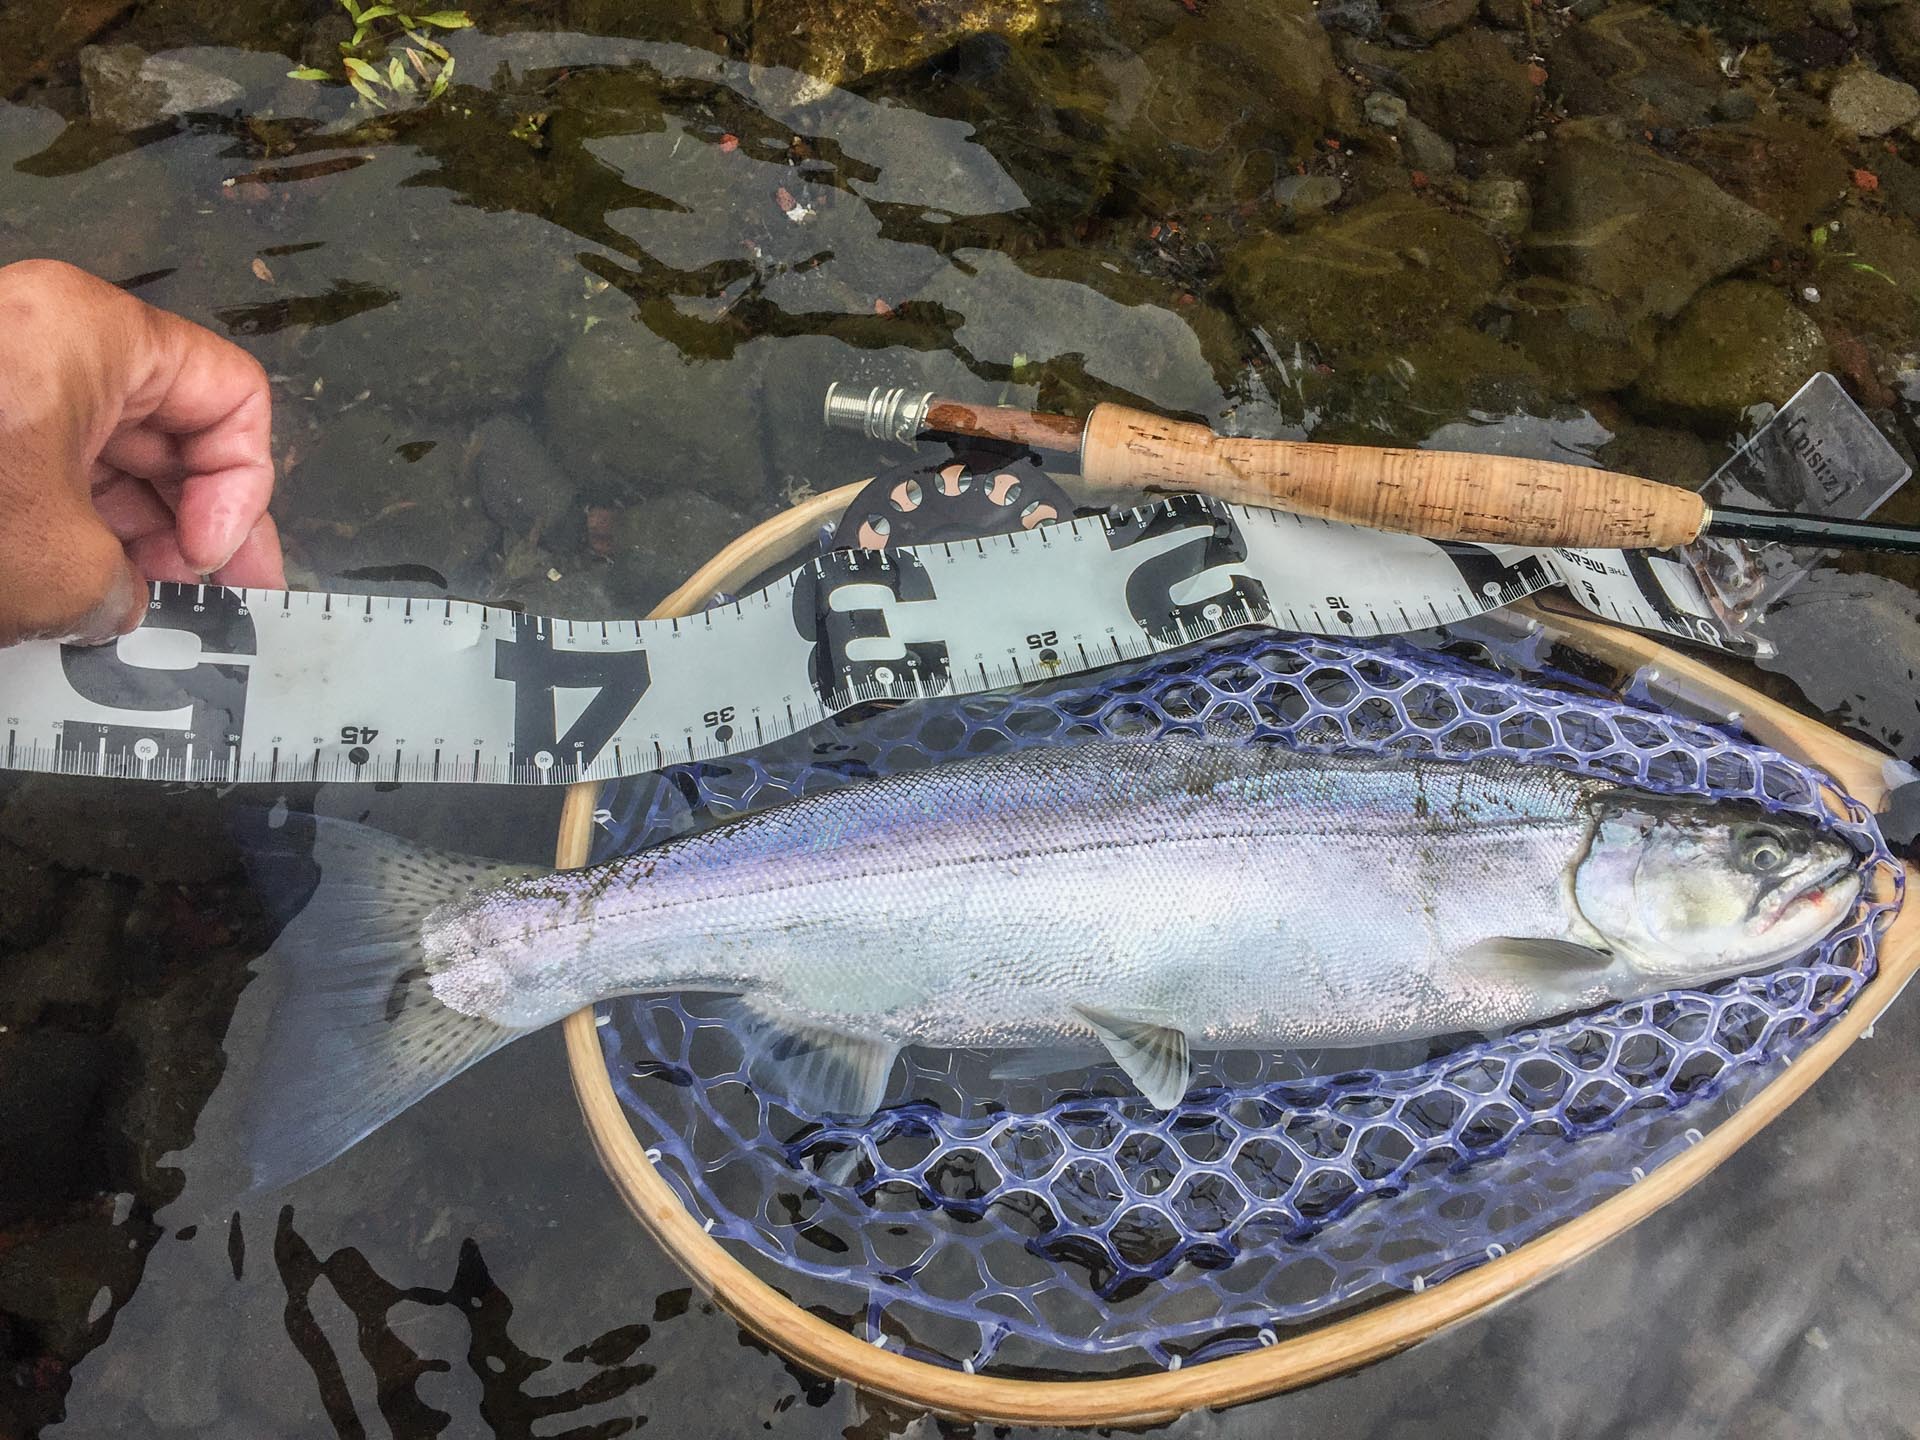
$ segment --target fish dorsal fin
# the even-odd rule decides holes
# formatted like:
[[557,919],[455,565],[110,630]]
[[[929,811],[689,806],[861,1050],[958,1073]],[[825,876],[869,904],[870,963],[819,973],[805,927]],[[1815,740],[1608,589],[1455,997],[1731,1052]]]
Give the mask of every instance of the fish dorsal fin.
[[1584,972],[1603,970],[1613,964],[1615,958],[1607,952],[1568,940],[1519,937],[1490,937],[1468,948],[1459,955],[1463,962],[1485,973],[1495,973],[1536,980],[1545,974],[1573,978]]
[[1185,1031],[1156,1021],[1113,1013],[1092,1007],[1075,1006],[1075,1013],[1093,1029],[1103,1045],[1153,1106],[1166,1111],[1176,1107],[1185,1096],[1191,1082],[1191,1064],[1188,1041]]
[[831,1116],[864,1119],[878,1109],[900,1047],[893,1042],[839,1030],[759,1002],[739,1001],[744,1027],[758,1042],[751,1069],[756,1078],[762,1077],[798,1111],[815,1117]]

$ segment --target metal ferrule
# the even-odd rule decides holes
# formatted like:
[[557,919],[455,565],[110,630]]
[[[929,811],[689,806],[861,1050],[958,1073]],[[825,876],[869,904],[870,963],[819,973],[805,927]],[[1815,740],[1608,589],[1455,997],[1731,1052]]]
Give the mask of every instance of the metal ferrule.
[[824,408],[824,422],[830,428],[858,431],[873,439],[912,445],[924,426],[933,391],[911,394],[903,387],[884,388],[874,387],[862,395],[850,390],[843,391],[839,381],[828,386]]

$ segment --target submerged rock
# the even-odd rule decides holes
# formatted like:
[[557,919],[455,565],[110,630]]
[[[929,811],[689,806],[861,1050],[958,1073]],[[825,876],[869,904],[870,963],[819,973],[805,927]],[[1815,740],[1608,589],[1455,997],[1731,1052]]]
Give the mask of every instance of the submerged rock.
[[1311,175],[1288,175],[1274,185],[1273,195],[1284,216],[1291,220],[1308,218],[1323,212],[1339,200],[1342,193],[1341,183],[1331,176]]
[[1538,365],[1559,392],[1568,397],[1606,393],[1628,386],[1653,359],[1655,327],[1651,320],[1624,320],[1610,297],[1595,290],[1544,276],[1531,276],[1502,295],[1499,302],[1509,314],[1509,338]]
[[1197,18],[1188,18],[1139,54],[1145,91],[1136,110],[1116,134],[1120,158],[1138,180],[1146,210],[1155,213],[1190,213],[1212,203],[1253,199],[1284,175],[1330,131],[1349,127],[1355,119],[1353,98],[1309,0],[1212,0]]
[[1477,12],[1479,0],[1386,0],[1386,29],[1393,38],[1415,44],[1429,44],[1465,25]]
[[1469,317],[1486,302],[1500,282],[1504,266],[1499,246],[1473,222],[1408,196],[1389,196],[1355,208],[1297,235],[1264,237],[1247,242],[1227,258],[1224,281],[1244,320],[1266,327],[1276,345],[1306,340],[1330,357],[1384,349],[1411,343],[1440,321]]
[[1643,123],[1690,126],[1704,124],[1726,85],[1712,47],[1697,34],[1686,31],[1657,9],[1635,3],[1610,7],[1586,23],[1569,27],[1553,48],[1548,81],[1549,93],[1574,116],[1617,114]]
[[683,582],[694,568],[745,531],[752,524],[745,516],[705,494],[679,489],[625,508],[613,522],[611,567],[606,586],[613,600],[627,613],[646,613]]
[[1920,0],[1902,0],[1882,10],[1877,19],[1888,57],[1901,77],[1909,82],[1920,83]]
[[1851,164],[1843,148],[1835,145],[1829,131],[1782,116],[1757,118],[1747,123],[1708,127],[1687,134],[1679,148],[1680,157],[1712,179],[1720,188],[1769,215],[1794,234],[1804,234],[1851,191]]
[[89,116],[101,124],[128,131],[143,128],[187,113],[222,111],[239,105],[245,95],[244,87],[230,78],[197,65],[161,56],[150,56],[135,45],[93,45],[80,51],[82,78]]
[[1409,112],[1407,103],[1403,98],[1386,91],[1375,91],[1367,96],[1363,104],[1363,112],[1368,122],[1385,129],[1394,130],[1406,121]]
[[758,386],[764,347],[747,347],[727,359],[693,357],[637,320],[604,321],[573,341],[554,364],[545,383],[542,412],[545,437],[589,503],[622,505],[640,497],[689,488],[757,509],[766,499],[758,433],[738,420]]
[[1534,191],[1533,227],[1526,240],[1526,256],[1537,270],[1613,296],[1618,313],[1629,323],[1651,316],[1665,318],[1678,313],[1701,287],[1754,261],[1778,241],[1778,232],[1770,218],[1725,192],[1696,171],[1637,146],[1620,144],[1585,133],[1563,138]]
[[1735,423],[1748,407],[1761,402],[1784,403],[1814,371],[1826,367],[1829,351],[1818,327],[1776,287],[1754,281],[1728,281],[1703,290],[1660,341],[1653,362],[1633,387],[1635,405],[1648,411],[1722,423]]
[[1479,145],[1497,145],[1519,139],[1531,125],[1536,91],[1528,68],[1494,32],[1475,28],[1449,36],[1427,51],[1402,51],[1383,45],[1346,41],[1344,54],[1358,70],[1405,96],[1413,113],[1456,142]]
[[556,465],[533,428],[516,416],[500,415],[483,422],[476,435],[476,465],[481,503],[487,514],[510,537],[528,538],[546,535],[578,506],[573,481]]
[[1496,233],[1511,239],[1523,234],[1530,224],[1532,205],[1530,193],[1522,180],[1489,177],[1472,181],[1468,184],[1467,201],[1469,211]]
[[1432,177],[1452,174],[1456,167],[1457,157],[1455,146],[1418,117],[1409,116],[1400,128],[1401,155],[1410,168]]
[[1833,86],[1828,98],[1829,109],[1836,123],[1855,134],[1868,137],[1882,136],[1920,117],[1920,92],[1914,86],[1867,69],[1855,69],[1844,76]]
[[754,8],[750,58],[758,64],[792,67],[817,80],[822,88],[845,85],[869,75],[915,67],[972,35],[993,34],[1019,38],[1039,36],[1054,22],[1058,8],[1057,0],[758,0]]

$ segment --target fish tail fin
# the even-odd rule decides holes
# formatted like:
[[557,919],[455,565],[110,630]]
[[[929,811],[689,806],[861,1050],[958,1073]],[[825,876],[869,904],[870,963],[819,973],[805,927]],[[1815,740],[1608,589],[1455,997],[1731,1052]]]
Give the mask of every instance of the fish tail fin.
[[479,887],[534,871],[420,847],[359,825],[329,818],[296,816],[243,847],[250,871],[269,906],[286,910],[318,863],[319,884],[268,953],[268,965],[284,972],[284,988],[276,1004],[247,1106],[246,1141],[255,1190],[277,1189],[324,1164],[473,1064],[526,1031],[454,1011],[432,991],[422,941],[422,923],[435,908]]

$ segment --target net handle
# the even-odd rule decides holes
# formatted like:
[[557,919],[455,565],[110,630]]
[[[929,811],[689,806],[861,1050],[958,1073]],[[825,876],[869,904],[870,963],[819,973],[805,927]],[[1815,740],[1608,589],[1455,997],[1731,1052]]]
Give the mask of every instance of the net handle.
[[[1920,967],[1920,905],[1904,906],[1880,943],[1878,972],[1844,1014],[1777,1079],[1700,1142],[1613,1198],[1503,1256],[1436,1285],[1257,1350],[1157,1374],[1085,1381],[1042,1381],[969,1374],[880,1348],[797,1306],[707,1234],[643,1153],[609,1079],[591,1006],[562,1022],[568,1061],[585,1124],[603,1166],[628,1207],[702,1292],[721,1305],[742,1327],[793,1363],[902,1405],[971,1420],[1053,1426],[1161,1424],[1193,1409],[1245,1403],[1330,1377],[1388,1356],[1542,1282],[1683,1194],[1797,1099],[1875,1021]],[[1873,750],[1641,635],[1527,607],[1552,637],[1627,671],[1653,666],[1741,716],[1745,727],[1783,752],[1825,770],[1875,810],[1884,807],[1889,788],[1883,757]],[[654,618],[696,613],[716,591],[734,589],[799,552],[865,488],[857,483],[815,496],[749,530],[715,555],[653,612]],[[560,823],[555,864],[578,867],[588,860],[599,785],[586,781],[568,788]],[[1920,886],[1920,873],[1908,866],[1908,883]]]

